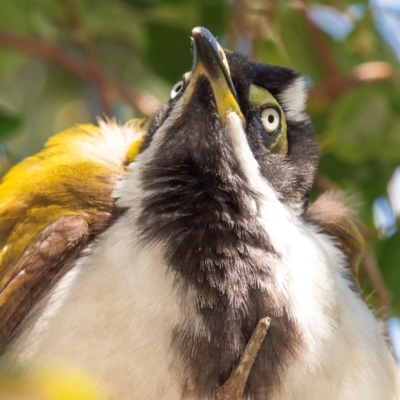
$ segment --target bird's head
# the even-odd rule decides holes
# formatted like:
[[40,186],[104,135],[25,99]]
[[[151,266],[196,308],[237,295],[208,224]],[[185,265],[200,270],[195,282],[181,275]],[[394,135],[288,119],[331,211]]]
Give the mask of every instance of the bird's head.
[[[228,375],[242,348],[243,337],[249,337],[259,318],[268,315],[285,329],[285,335],[278,329],[276,336],[285,350],[294,348],[299,343],[298,332],[286,312],[289,301],[288,292],[280,289],[285,268],[282,258],[292,240],[298,240],[297,230],[291,229],[293,221],[302,211],[314,179],[317,160],[317,147],[310,123],[304,113],[305,89],[302,78],[290,69],[253,62],[241,54],[224,52],[210,32],[203,28],[194,28],[193,33],[194,57],[192,69],[173,87],[170,100],[154,117],[140,151],[117,195],[119,205],[127,208],[125,219],[128,233],[133,229],[147,253],[135,257],[149,257],[149,249],[161,255],[166,266],[174,275],[174,281],[189,319],[195,309],[206,332],[215,332],[192,347],[192,332],[181,326],[176,332],[176,346],[183,356],[192,361],[193,376],[200,377],[196,384],[212,396],[215,376]],[[220,361],[204,364],[200,360],[220,353],[219,344],[228,340],[229,344]],[[277,357],[264,351],[265,360]],[[258,385],[257,378],[250,385]]]
[[[318,150],[310,122],[304,111],[306,95],[304,80],[298,73],[290,69],[251,61],[242,54],[224,51],[210,32],[204,28],[197,27],[192,30],[194,53],[193,67],[172,89],[169,101],[154,117],[142,147],[137,165],[147,164],[142,170],[145,189],[157,192],[166,192],[162,187],[168,179],[171,189],[177,189],[185,197],[190,191],[197,192],[218,187],[219,193],[210,197],[232,196],[236,198],[243,196],[257,200],[257,193],[260,189],[260,182],[266,183],[281,202],[301,211],[306,203],[314,179],[318,156]],[[192,203],[199,199],[194,194],[187,201]]]

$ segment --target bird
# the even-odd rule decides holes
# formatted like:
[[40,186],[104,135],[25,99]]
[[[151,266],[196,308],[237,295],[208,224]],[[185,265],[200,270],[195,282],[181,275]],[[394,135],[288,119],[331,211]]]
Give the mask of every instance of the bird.
[[400,399],[395,364],[382,324],[362,299],[354,274],[364,248],[357,217],[343,193],[325,193],[313,202],[309,200],[319,161],[318,145],[305,106],[307,93],[303,76],[290,68],[253,61],[243,54],[224,50],[206,27],[192,29],[193,65],[172,89],[169,101],[148,121],[135,120],[123,126],[111,120],[94,125],[77,126],[52,137],[42,151],[16,165],[4,178],[0,187],[0,339],[3,349],[1,357],[14,365],[57,368],[58,362],[75,365],[103,384],[113,399],[212,399],[236,366],[260,318],[270,317],[270,326],[258,352],[240,398],[263,400],[389,400]]

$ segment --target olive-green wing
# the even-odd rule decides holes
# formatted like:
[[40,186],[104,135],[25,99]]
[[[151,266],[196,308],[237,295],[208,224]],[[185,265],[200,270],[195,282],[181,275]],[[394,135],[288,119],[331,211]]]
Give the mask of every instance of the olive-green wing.
[[135,120],[124,126],[119,126],[112,122],[100,122],[98,127],[93,125],[81,125],[57,134],[48,141],[42,151],[24,160],[11,169],[6,175],[0,185],[0,348],[6,344],[14,330],[36,302],[68,269],[84,247],[97,235],[106,229],[116,217],[118,212],[114,205],[112,194],[116,183],[125,176],[127,166],[135,158],[145,133],[140,120]]

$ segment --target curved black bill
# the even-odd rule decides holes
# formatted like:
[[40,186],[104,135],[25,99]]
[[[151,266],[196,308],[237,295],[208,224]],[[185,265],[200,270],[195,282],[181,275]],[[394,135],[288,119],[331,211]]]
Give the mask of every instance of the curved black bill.
[[190,76],[190,81],[186,91],[186,96],[191,97],[197,81],[200,76],[205,76],[208,80],[212,89],[217,107],[217,111],[222,123],[225,123],[228,112],[235,112],[241,119],[244,123],[244,118],[238,104],[236,92],[231,78],[228,64],[225,53],[212,34],[206,29],[201,27],[197,27],[192,30],[194,49],[194,58]]

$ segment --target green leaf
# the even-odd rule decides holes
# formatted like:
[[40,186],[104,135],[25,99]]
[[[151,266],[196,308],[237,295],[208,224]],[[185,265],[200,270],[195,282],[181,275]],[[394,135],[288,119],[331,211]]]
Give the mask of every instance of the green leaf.
[[160,3],[160,0],[120,0],[121,2],[138,9],[144,9],[151,8],[155,6],[159,3]]
[[274,64],[288,67],[293,66],[293,62],[284,50],[282,44],[275,42],[271,40],[256,40],[254,44],[255,46],[255,52],[257,56],[262,62]]
[[227,9],[227,4],[220,0],[207,0],[202,2],[174,0],[163,1],[163,4],[145,13],[147,21],[148,39],[149,45],[146,52],[144,62],[155,73],[173,83],[184,73],[190,69],[192,60],[190,36],[192,29],[196,26],[204,26],[217,36],[221,35],[224,31]]
[[[163,25],[180,30],[186,31],[186,37],[190,36],[191,29],[197,25],[198,25],[199,15],[199,10],[197,5],[192,2],[187,2],[183,4],[163,4],[158,7],[146,12],[146,19],[154,25]],[[164,49],[168,49],[175,42],[171,42],[169,46]],[[155,36],[151,36],[152,39]]]
[[197,3],[199,8],[199,19],[196,24],[197,25],[205,27],[212,32],[212,34],[218,38],[220,36],[226,31],[227,22],[228,18],[228,2],[223,0],[204,0]]
[[82,18],[86,29],[91,37],[110,42],[114,45],[117,41],[125,46],[125,51],[129,54],[126,48],[127,43],[134,51],[142,48],[145,40],[143,26],[143,15],[128,6],[121,4],[115,4],[105,3],[94,7],[82,9]]
[[169,25],[165,25],[152,22],[148,24],[149,42],[150,44],[147,50],[144,61],[147,67],[160,76],[172,83],[180,79],[183,74],[190,70],[192,61],[191,49],[191,45],[189,37],[190,31]]
[[316,81],[323,79],[324,74],[315,50],[311,42],[310,34],[306,28],[306,26],[298,11],[286,6],[282,6],[279,15],[279,34],[283,44],[286,53],[290,60],[290,66],[294,67],[300,70],[303,74],[308,75]]
[[399,244],[400,240],[400,231],[398,230],[395,235],[385,240],[376,241],[375,250],[378,258],[378,262],[386,284],[392,295],[392,310],[396,315],[400,316],[400,296],[398,295],[400,286],[400,270],[399,266],[400,254],[400,248]]
[[26,58],[24,54],[16,51],[12,49],[9,49],[4,47],[0,47],[0,79],[3,80],[13,73],[21,64]]
[[335,154],[340,158],[349,162],[359,163],[366,160],[371,157],[391,160],[400,162],[400,135],[398,134],[400,126],[400,116],[393,113],[388,100],[384,93],[376,86],[371,86],[367,87],[363,87],[353,90],[337,101],[331,113],[328,128],[329,134],[334,138],[332,148]]
[[30,5],[28,0],[21,0],[17,1],[2,1],[1,3],[0,22],[0,26],[11,30],[15,32],[22,33],[28,32],[30,30],[29,21],[29,13]]
[[20,118],[3,112],[0,112],[0,139],[10,136],[14,134],[15,134],[21,123],[21,122]]

